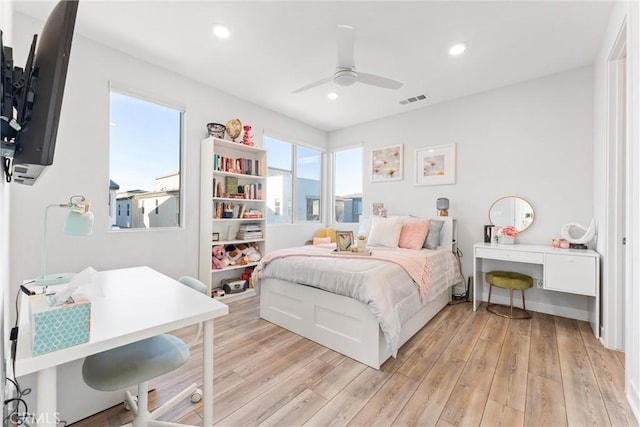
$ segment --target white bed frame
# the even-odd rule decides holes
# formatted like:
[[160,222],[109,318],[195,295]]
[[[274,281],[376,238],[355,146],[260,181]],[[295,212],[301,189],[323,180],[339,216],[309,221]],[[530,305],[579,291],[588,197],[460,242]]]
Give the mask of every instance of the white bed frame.
[[[390,356],[386,340],[375,317],[364,303],[351,298],[335,294],[316,288],[277,279],[260,279],[260,317],[264,319],[374,368],[378,369]],[[400,345],[405,343],[443,308],[450,302],[451,292],[445,291],[406,322],[401,331]],[[441,234],[441,241],[444,248],[452,249],[454,233],[452,219],[447,217],[436,218],[445,221]]]

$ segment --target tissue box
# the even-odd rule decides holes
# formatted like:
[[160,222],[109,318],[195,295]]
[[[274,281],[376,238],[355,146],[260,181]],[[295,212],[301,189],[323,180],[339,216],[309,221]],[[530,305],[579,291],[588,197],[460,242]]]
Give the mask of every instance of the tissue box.
[[29,296],[29,302],[31,317],[32,349],[32,355],[36,356],[89,341],[90,329],[90,319],[91,303],[87,298],[74,298],[74,303],[57,306],[49,306],[44,294]]

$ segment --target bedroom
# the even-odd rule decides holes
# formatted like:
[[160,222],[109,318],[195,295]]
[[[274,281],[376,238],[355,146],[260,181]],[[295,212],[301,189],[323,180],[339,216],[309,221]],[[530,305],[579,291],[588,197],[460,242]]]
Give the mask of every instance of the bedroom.
[[[51,197],[65,200],[71,192],[92,194],[92,199],[101,200],[103,176],[108,176],[108,152],[107,103],[92,103],[92,109],[86,108],[88,100],[105,99],[107,80],[127,82],[145,92],[155,92],[160,85],[166,98],[185,97],[189,113],[185,142],[187,146],[185,162],[186,213],[185,230],[126,235],[97,230],[84,244],[62,239],[51,243],[49,264],[58,271],[75,271],[90,265],[98,269],[137,265],[149,265],[173,277],[197,270],[197,174],[189,171],[198,170],[198,151],[190,148],[204,136],[204,124],[214,119],[224,120],[236,115],[251,121],[257,135],[261,129],[273,130],[327,150],[364,142],[365,160],[371,149],[396,143],[404,143],[406,172],[403,180],[390,183],[374,183],[364,180],[364,205],[367,210],[372,202],[384,202],[392,214],[433,215],[437,196],[451,199],[451,215],[458,219],[465,277],[471,273],[472,245],[480,240],[491,201],[505,195],[518,194],[532,202],[537,214],[535,226],[520,237],[521,242],[547,244],[568,221],[588,223],[593,216],[602,224],[605,216],[605,164],[597,161],[606,157],[603,133],[604,95],[600,79],[607,54],[603,46],[609,46],[617,33],[625,5],[620,3],[602,31],[601,51],[595,63],[518,83],[501,85],[491,90],[376,121],[327,132],[167,71],[80,36],[75,41],[65,101],[65,110],[76,119],[61,121],[57,161],[40,185],[28,189],[12,186],[10,198],[11,243],[11,267],[9,284],[33,275],[38,269],[38,258],[14,260],[15,255],[39,251],[41,206]],[[458,169],[456,185],[437,187],[415,187],[411,175],[414,150],[447,143],[457,143]],[[41,22],[24,14],[14,5],[13,46],[17,52],[26,53],[31,34],[39,31]],[[270,231],[284,247],[298,245],[312,235],[319,224],[295,224]],[[638,386],[638,372],[628,372],[630,382]],[[149,251],[149,246],[167,248],[161,252]],[[637,321],[628,330],[638,331]]]

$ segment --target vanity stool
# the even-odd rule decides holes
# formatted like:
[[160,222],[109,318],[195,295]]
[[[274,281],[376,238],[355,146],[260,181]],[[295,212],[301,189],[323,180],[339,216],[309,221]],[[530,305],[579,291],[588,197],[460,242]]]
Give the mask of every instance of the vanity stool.
[[[526,310],[525,299],[525,290],[533,286],[533,278],[527,275],[515,272],[501,271],[492,271],[486,273],[485,277],[488,284],[490,284],[487,310],[497,315],[513,319],[528,319],[532,315]],[[509,289],[510,297],[510,306],[506,306],[497,304],[491,304],[491,291],[493,286]],[[513,290],[520,290],[522,295],[522,309],[513,306]]]

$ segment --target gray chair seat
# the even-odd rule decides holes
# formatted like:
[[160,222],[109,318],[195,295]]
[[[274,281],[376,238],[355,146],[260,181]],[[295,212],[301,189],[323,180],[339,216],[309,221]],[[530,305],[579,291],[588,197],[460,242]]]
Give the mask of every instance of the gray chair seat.
[[87,357],[83,365],[82,373],[85,383],[96,390],[105,391],[113,391],[123,389],[147,381],[174,370],[186,363],[190,354],[188,347],[182,340],[172,335],[164,334],[106,351]]

